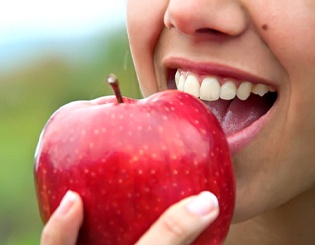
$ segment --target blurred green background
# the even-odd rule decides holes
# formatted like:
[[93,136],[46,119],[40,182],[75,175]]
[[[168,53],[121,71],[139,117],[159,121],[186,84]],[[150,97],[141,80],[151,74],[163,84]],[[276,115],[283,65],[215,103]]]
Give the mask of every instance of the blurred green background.
[[33,157],[40,132],[51,114],[62,105],[74,100],[91,99],[101,96],[112,94],[111,88],[103,81],[106,75],[113,72],[118,76],[121,83],[122,92],[125,96],[137,98],[141,98],[132,63],[124,22],[122,24],[109,27],[95,33],[74,38],[55,41],[47,39],[36,46],[41,48],[17,58],[18,62],[8,68],[0,65],[0,185],[0,245],[18,245],[39,244],[41,230],[43,226],[39,216],[35,192],[33,176]]

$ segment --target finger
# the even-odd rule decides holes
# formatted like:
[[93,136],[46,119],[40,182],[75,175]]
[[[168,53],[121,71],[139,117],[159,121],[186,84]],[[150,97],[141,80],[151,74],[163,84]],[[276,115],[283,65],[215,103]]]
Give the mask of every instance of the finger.
[[80,197],[76,192],[68,191],[62,200],[59,206],[53,214],[45,226],[42,233],[41,240],[41,245],[75,245],[80,227],[83,221],[83,205],[82,201]]
[[219,207],[217,198],[211,192],[202,192],[198,195],[187,198],[167,209],[157,221],[140,239],[137,244],[138,245],[154,244],[165,245],[178,245],[189,244],[198,237],[203,230],[207,227],[215,220],[219,213]]

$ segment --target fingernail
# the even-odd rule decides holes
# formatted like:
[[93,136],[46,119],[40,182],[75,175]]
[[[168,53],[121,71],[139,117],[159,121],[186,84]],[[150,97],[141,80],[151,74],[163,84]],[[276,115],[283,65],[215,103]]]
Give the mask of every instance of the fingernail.
[[214,210],[218,208],[219,204],[218,205],[218,200],[215,195],[210,192],[207,191],[203,191],[205,192],[202,192],[197,196],[190,201],[187,205],[187,209],[191,212],[195,214],[203,216],[208,214]]
[[69,190],[65,195],[61,201],[59,206],[56,211],[59,215],[64,215],[69,212],[76,198],[76,197],[75,193]]

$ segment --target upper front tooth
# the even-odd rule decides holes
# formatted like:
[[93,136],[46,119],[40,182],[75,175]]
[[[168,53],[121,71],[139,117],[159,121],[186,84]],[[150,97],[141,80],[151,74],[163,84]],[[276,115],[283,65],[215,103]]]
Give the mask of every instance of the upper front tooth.
[[268,92],[269,88],[267,85],[261,84],[257,84],[255,85],[254,85],[252,89],[252,93],[262,96]]
[[228,81],[224,83],[221,87],[220,98],[224,100],[229,100],[233,99],[236,95],[236,87],[235,83],[231,81]]
[[249,82],[242,82],[238,89],[237,90],[237,97],[241,100],[245,100],[249,97],[252,90],[252,84]]
[[186,80],[184,75],[182,75],[184,74],[180,75],[177,85],[177,89],[180,91],[184,91],[185,82]]
[[179,80],[181,75],[181,72],[178,70],[177,69],[175,76],[175,82],[178,87]]
[[214,101],[219,99],[220,95],[220,91],[221,87],[217,79],[213,77],[207,77],[202,81],[200,89],[200,99],[210,101]]
[[192,75],[188,75],[188,76],[184,85],[184,92],[188,93],[196,97],[199,97],[200,95],[200,84],[196,76]]

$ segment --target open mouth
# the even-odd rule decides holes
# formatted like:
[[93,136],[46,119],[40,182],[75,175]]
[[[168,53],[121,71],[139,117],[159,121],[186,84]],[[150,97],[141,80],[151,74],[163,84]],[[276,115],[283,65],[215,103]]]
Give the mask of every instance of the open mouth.
[[217,118],[221,125],[227,137],[231,137],[243,131],[268,113],[268,112],[273,106],[278,96],[275,88],[269,85],[260,83],[254,83],[231,77],[226,77],[214,75],[197,75],[192,72],[179,69],[174,69],[168,73],[168,85],[169,89],[177,89],[193,95],[201,99],[208,107]]

